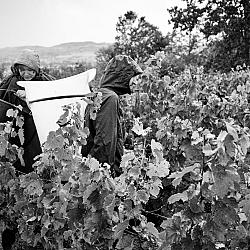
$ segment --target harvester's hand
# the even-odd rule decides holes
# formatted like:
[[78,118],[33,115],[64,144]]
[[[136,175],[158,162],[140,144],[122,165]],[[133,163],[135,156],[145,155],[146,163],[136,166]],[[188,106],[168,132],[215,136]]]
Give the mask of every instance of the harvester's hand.
[[26,94],[24,90],[18,90],[16,93],[17,96],[26,101]]

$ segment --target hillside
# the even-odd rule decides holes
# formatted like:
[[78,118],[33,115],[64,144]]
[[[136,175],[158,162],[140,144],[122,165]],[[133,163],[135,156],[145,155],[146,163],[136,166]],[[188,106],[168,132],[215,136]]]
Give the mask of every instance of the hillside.
[[13,62],[13,61],[19,54],[23,49],[27,48],[36,50],[40,56],[41,62],[45,64],[56,63],[73,63],[81,61],[94,62],[95,60],[95,54],[97,50],[103,47],[106,47],[111,44],[105,43],[97,43],[88,41],[86,42],[79,42],[65,43],[57,45],[51,47],[35,46],[8,47],[4,48],[0,48],[0,63],[6,62],[7,63]]

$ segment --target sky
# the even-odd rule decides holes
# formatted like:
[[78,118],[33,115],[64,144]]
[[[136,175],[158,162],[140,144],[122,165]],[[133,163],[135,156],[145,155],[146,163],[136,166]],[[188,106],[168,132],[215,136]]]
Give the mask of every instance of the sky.
[[115,27],[119,17],[131,10],[137,13],[138,17],[145,16],[148,22],[158,27],[161,32],[165,34],[173,28],[168,23],[169,17],[167,9],[173,6],[181,4],[181,0],[0,0],[0,48],[7,47],[31,45],[47,46],[47,47],[69,42],[81,42],[88,41],[113,43],[116,35]]

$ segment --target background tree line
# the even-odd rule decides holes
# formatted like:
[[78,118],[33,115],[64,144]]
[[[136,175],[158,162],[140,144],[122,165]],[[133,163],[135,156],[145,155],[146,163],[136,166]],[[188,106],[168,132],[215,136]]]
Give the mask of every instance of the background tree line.
[[165,35],[160,32],[158,28],[146,21],[146,17],[139,17],[134,11],[128,11],[124,16],[120,16],[116,25],[117,36],[114,43],[111,47],[100,50],[97,54],[97,64],[102,70],[102,65],[116,54],[122,53],[128,54],[134,59],[141,63],[145,62],[149,57],[159,51],[167,52],[167,58],[163,63],[163,73],[171,75],[180,73],[186,66],[190,65],[203,66],[206,71],[216,71],[227,72],[239,65],[246,66],[250,64],[250,2],[246,0],[235,1],[233,0],[182,0],[185,5],[183,8],[176,6],[167,10],[170,15],[169,24],[173,25],[173,31]]

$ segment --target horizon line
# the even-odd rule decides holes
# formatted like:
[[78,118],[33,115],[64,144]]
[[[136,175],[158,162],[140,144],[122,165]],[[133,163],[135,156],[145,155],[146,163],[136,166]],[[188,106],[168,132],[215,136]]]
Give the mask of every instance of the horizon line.
[[0,46],[0,49],[7,49],[16,48],[33,47],[39,47],[48,48],[55,47],[61,45],[71,44],[84,43],[102,44],[112,44],[115,42],[97,42],[89,40],[85,41],[77,41],[67,42],[63,42],[52,45],[21,45],[5,46]]

